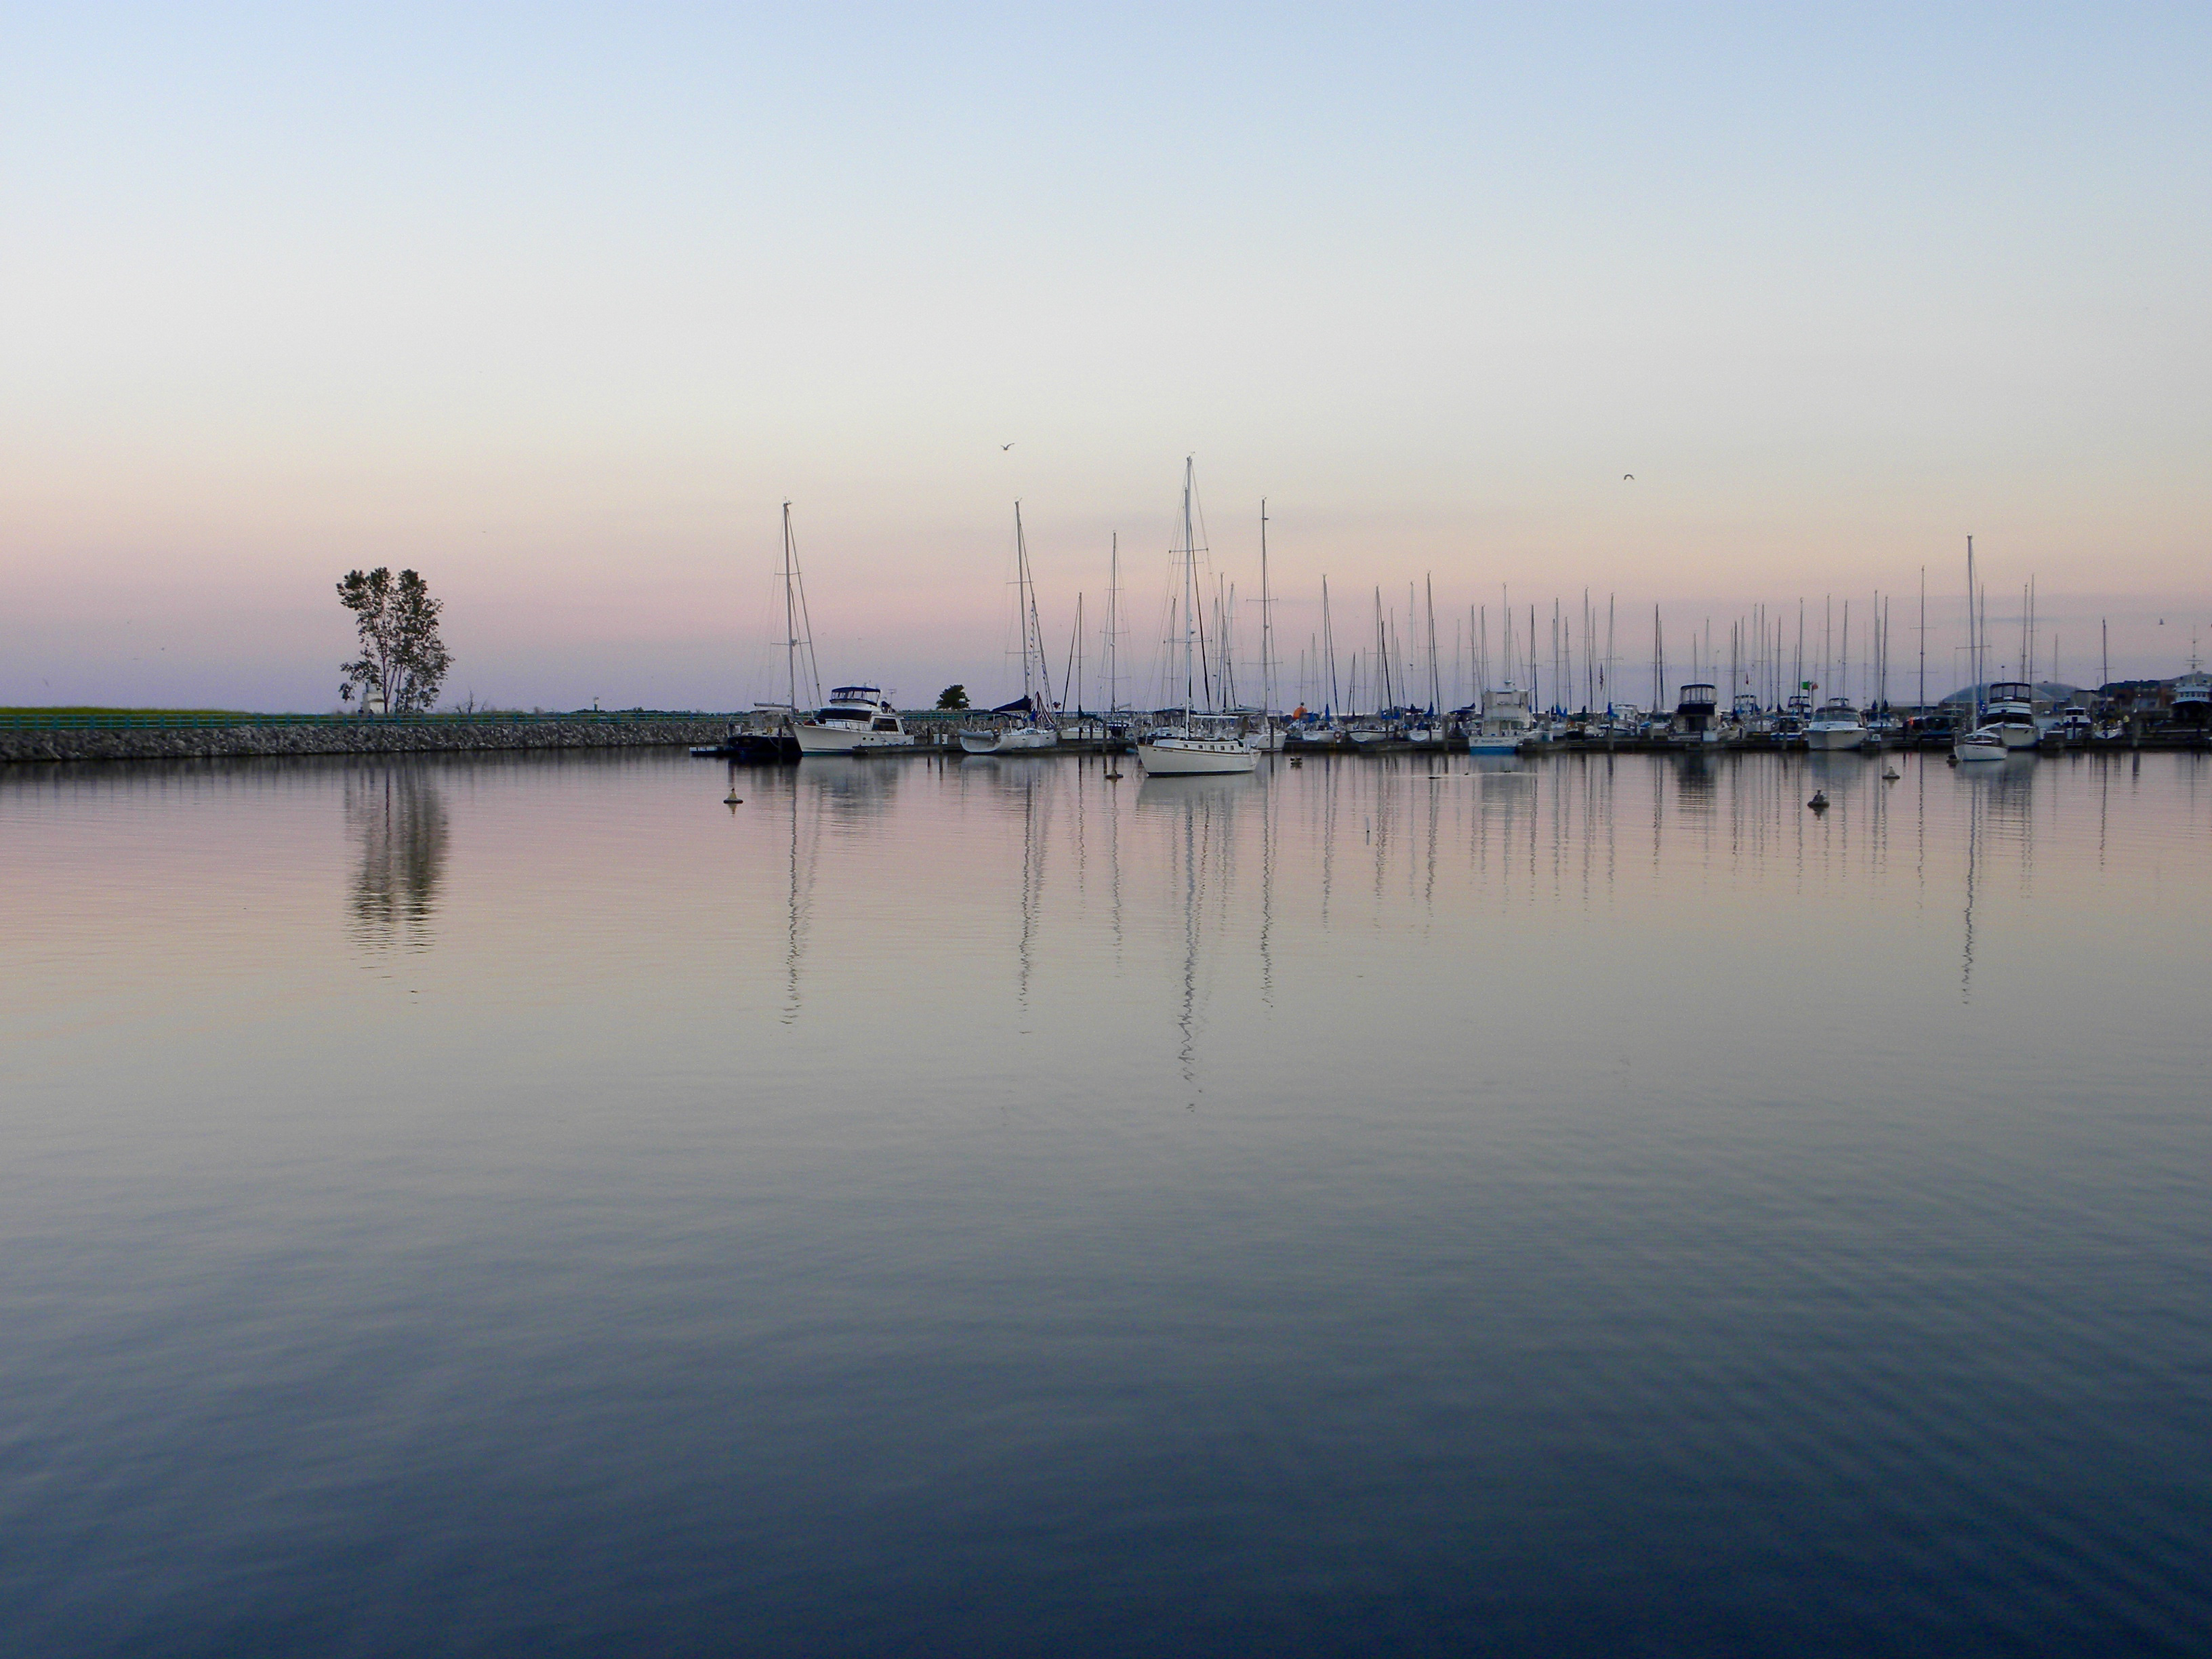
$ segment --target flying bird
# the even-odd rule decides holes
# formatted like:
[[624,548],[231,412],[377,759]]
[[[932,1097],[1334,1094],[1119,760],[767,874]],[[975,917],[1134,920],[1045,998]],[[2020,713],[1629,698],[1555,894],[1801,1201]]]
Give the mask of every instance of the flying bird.
[[1634,475],[1632,473],[1627,474],[1624,474],[1624,481],[1633,481]]
[[1010,450],[1014,446],[1012,442],[1008,442],[1001,445],[1002,452]]

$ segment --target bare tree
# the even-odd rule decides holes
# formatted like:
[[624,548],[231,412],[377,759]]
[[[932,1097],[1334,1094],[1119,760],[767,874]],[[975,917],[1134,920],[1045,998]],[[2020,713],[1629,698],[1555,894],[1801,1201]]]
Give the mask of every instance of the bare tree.
[[337,586],[342,604],[354,614],[362,654],[342,666],[341,699],[351,702],[358,689],[365,711],[374,702],[392,714],[428,710],[434,703],[453,659],[438,634],[442,602],[432,596],[417,572],[403,569],[395,580],[387,567],[369,571],[352,570]]

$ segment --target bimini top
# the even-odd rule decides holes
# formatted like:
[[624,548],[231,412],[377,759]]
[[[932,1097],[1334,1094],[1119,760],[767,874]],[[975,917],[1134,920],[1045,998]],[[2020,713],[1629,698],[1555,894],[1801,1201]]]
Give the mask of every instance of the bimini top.
[[830,697],[831,702],[859,702],[874,705],[881,702],[880,689],[875,686],[853,685],[831,688]]

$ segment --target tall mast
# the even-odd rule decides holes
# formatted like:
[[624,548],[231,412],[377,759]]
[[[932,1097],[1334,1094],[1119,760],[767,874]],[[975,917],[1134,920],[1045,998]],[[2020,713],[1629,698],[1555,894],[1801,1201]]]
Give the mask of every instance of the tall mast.
[[1273,643],[1271,592],[1269,580],[1267,533],[1267,517],[1266,499],[1262,498],[1261,505],[1261,634],[1262,716],[1271,715],[1276,695],[1273,674]]
[[1051,697],[1047,651],[1036,606],[1034,585],[1027,558],[1019,501],[1016,502],[1018,569],[1018,599],[1023,610],[1024,693],[1030,703],[1032,723],[1048,717]]
[[782,506],[785,596],[787,611],[787,641],[788,707],[795,714],[798,705],[796,696],[797,620],[793,577],[794,558],[791,526],[791,503],[787,500]]
[[1322,578],[1322,638],[1328,692],[1328,707],[1332,716],[1343,709],[1338,686],[1328,591],[1325,573]]
[[1185,726],[1188,727],[1195,698],[1195,611],[1198,594],[1195,579],[1192,500],[1194,475],[1194,457],[1187,456],[1185,488],[1183,494],[1183,538],[1182,561],[1186,575],[1184,603],[1184,647],[1186,685]]
[[1918,702],[1921,714],[1927,714],[1926,686],[1926,578],[1924,563],[1920,569]]
[[1425,576],[1427,605],[1427,620],[1431,688],[1431,712],[1433,716],[1440,711],[1443,701],[1439,683],[1433,592],[1432,573],[1425,573]]
[[1113,533],[1109,557],[1109,579],[1104,665],[1109,684],[1109,714],[1118,710],[1118,655],[1117,652],[1118,599],[1118,531]]
[[1980,726],[1981,693],[1980,642],[1976,615],[1976,579],[1972,535],[1967,535],[1967,580],[1970,678],[1976,726]]
[[1376,668],[1373,675],[1376,712],[1379,714],[1389,697],[1389,662],[1378,584],[1374,590],[1374,622],[1376,647],[1375,658]]

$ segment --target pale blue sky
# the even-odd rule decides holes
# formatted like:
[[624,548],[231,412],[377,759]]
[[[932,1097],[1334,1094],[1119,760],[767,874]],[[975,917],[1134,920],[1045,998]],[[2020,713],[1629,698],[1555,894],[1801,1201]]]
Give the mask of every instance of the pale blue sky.
[[1308,631],[1320,573],[1353,594],[1434,572],[1440,605],[1616,590],[1625,611],[1666,603],[1673,628],[1807,596],[1957,591],[1964,534],[1976,532],[1998,611],[2032,572],[2078,671],[2100,615],[2114,619],[2116,668],[2171,671],[2212,615],[2209,13],[2181,9],[1421,11],[868,10],[6,8],[0,95],[0,702],[140,700],[325,707],[348,641],[330,585],[351,563],[414,563],[447,596],[459,690],[526,703],[730,704],[750,697],[781,500],[797,502],[824,671],[925,691],[1006,683],[1002,592],[1012,498],[1024,497],[1051,632],[1104,585],[1107,536],[1121,530],[1140,635],[1152,621],[1183,454],[1197,454],[1218,566],[1250,590],[1257,498],[1268,495],[1286,640]]

